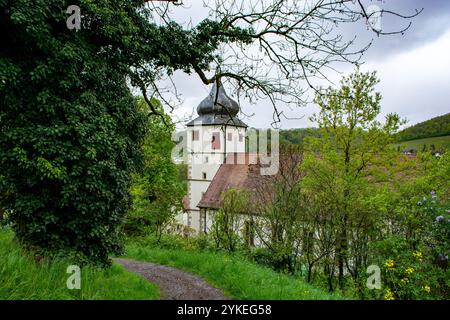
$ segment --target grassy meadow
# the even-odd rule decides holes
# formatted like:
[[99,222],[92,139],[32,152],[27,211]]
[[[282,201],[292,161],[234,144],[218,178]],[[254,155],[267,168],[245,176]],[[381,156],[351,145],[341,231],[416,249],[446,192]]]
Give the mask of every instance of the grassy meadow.
[[168,249],[128,245],[126,256],[132,259],[151,262],[175,267],[200,276],[207,281],[223,291],[229,298],[244,300],[325,300],[344,299],[337,294],[332,294],[308,284],[301,279],[277,272],[267,267],[257,265],[237,255],[230,255],[223,253],[177,249]]
[[125,271],[123,267],[115,264],[110,269],[101,269],[90,267],[82,267],[81,272],[81,290],[67,290],[66,282],[70,274],[66,273],[67,267],[73,263],[65,259],[42,260],[38,262],[21,248],[14,240],[12,233],[8,230],[0,228],[0,300],[71,300],[76,299],[91,300],[159,299],[159,289],[154,285],[139,276]]
[[[39,262],[16,243],[10,230],[0,228],[0,300],[114,300],[159,299],[159,288],[140,277],[125,270],[122,266],[114,264],[108,269],[85,267],[81,268],[81,290],[68,290],[65,283],[70,275],[66,273],[68,266],[72,264],[69,260],[63,258],[45,259]],[[127,246],[126,257],[142,261],[147,261],[179,268],[201,277],[224,292],[230,299],[287,299],[291,300],[342,299],[339,295],[326,293],[326,291],[305,283],[303,280],[274,271],[269,268],[252,263],[240,256],[206,251],[199,251],[180,249],[169,249],[132,245]]]
[[412,149],[416,151],[423,151],[424,144],[429,151],[432,144],[433,146],[434,144],[435,150],[450,150],[450,135],[446,136],[433,137],[406,141],[395,144],[396,149],[399,145],[402,150],[408,150]]

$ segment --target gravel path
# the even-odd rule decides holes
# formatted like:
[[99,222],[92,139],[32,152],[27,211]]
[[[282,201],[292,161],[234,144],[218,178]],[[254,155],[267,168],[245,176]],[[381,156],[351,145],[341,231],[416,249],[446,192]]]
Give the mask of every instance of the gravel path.
[[129,271],[133,272],[142,276],[153,283],[159,286],[162,300],[225,300],[227,299],[220,290],[215,288],[198,277],[175,268],[155,264],[147,262],[143,262],[125,259],[114,259],[114,261],[122,265]]

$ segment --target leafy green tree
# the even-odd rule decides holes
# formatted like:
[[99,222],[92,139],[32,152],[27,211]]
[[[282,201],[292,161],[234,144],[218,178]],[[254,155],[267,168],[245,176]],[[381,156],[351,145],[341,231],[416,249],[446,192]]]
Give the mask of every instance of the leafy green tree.
[[[133,184],[131,188],[131,192],[133,199],[133,203],[132,208],[126,219],[125,229],[132,231],[138,231],[138,233],[149,231],[154,233],[159,241],[164,230],[173,219],[175,215],[182,211],[182,198],[186,191],[184,182],[180,180],[178,167],[172,162],[171,155],[174,144],[171,139],[173,130],[175,129],[168,114],[163,117],[152,117],[148,119],[148,129],[142,149],[144,158],[142,171],[133,175]],[[138,106],[145,111],[148,107],[146,103],[141,97],[138,101]],[[164,113],[161,104],[157,101],[153,101],[153,103],[160,114]]]
[[233,252],[237,250],[242,243],[241,238],[241,233],[244,226],[244,213],[245,215],[249,204],[249,195],[246,190],[234,189],[232,188],[227,190],[222,194],[223,204],[219,210],[213,214],[212,235],[217,247],[225,250],[229,252]]
[[319,126],[321,138],[311,138],[308,145],[309,153],[304,162],[303,169],[306,174],[303,184],[306,191],[315,197],[328,198],[334,203],[329,208],[335,211],[335,226],[339,231],[337,235],[335,252],[340,287],[344,287],[344,275],[347,270],[356,281],[365,263],[368,238],[375,222],[373,212],[365,209],[363,200],[365,195],[370,194],[370,188],[368,176],[376,171],[378,164],[385,165],[395,154],[389,146],[392,141],[391,135],[397,130],[401,122],[397,114],[387,114],[385,124],[380,123],[377,118],[380,112],[381,94],[375,91],[375,86],[378,82],[375,72],[365,74],[357,70],[353,74],[343,78],[339,89],[328,88],[323,94],[316,96],[316,102],[320,108],[319,114],[315,114],[312,118]]

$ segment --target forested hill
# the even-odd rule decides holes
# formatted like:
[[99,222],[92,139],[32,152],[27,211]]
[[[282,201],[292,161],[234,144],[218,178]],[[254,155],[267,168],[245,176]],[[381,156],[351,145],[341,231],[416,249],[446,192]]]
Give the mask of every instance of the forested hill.
[[418,139],[450,135],[450,113],[444,115],[436,117],[409,127],[399,132],[396,136],[396,140],[399,142],[411,140]]
[[[448,136],[450,135],[450,113],[449,113],[414,125],[403,130],[396,134],[396,141],[399,142],[435,137]],[[293,129],[284,129],[280,130],[280,143],[285,144],[293,144],[297,145],[302,144],[305,137],[319,137],[319,130],[316,128],[297,128]]]
[[[301,145],[306,137],[318,137],[320,136],[318,128],[295,128],[291,129],[283,129],[279,130],[279,141],[281,145]],[[268,130],[266,129],[251,128],[252,130],[256,130],[258,135],[261,130]],[[267,135],[267,139],[270,145],[271,135]]]
[[319,130],[316,128],[297,128],[295,129],[290,129],[280,130],[280,143],[285,144],[294,144],[298,145],[302,143],[305,137],[318,137],[319,135]]

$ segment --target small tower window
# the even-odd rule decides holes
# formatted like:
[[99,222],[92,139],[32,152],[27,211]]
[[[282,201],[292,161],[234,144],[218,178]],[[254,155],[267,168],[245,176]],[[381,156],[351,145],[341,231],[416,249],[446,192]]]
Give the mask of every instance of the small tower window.
[[220,149],[220,133],[218,132],[214,132],[212,136],[212,149]]
[[209,159],[208,156],[205,156],[205,163],[208,163]]
[[242,142],[243,140],[243,134],[239,134],[239,142]]
[[206,172],[202,172],[203,181],[204,180],[208,179],[207,178],[207,173]]
[[192,140],[194,141],[198,141],[199,139],[199,132],[198,130],[194,130],[193,132],[192,130]]
[[230,131],[228,134],[228,141],[232,141],[232,134]]

